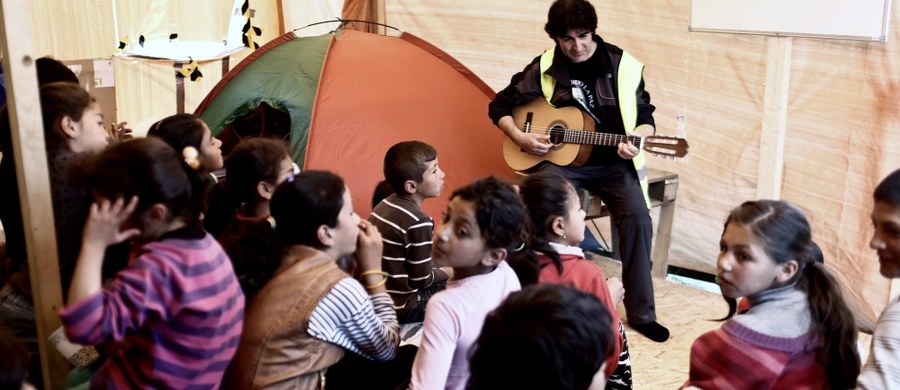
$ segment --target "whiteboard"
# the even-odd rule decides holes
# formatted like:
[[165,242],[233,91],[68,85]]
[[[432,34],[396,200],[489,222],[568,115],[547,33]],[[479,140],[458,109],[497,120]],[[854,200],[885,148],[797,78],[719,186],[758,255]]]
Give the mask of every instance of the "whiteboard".
[[889,27],[891,0],[692,0],[690,31],[724,32],[787,36],[802,36],[826,38],[887,41]]

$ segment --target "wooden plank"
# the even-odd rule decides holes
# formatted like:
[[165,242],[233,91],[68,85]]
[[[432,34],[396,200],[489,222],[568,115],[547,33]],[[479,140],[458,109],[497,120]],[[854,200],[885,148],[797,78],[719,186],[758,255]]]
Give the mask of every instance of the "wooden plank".
[[34,305],[45,389],[63,389],[65,377],[70,368],[66,360],[47,343],[47,337],[61,325],[58,314],[62,301],[52,207],[36,73],[32,29],[27,0],[0,0],[0,44],[3,48],[3,62],[12,134],[13,156],[16,162],[21,203]]
[[668,255],[671,243],[671,236],[674,219],[675,205],[678,183],[678,179],[666,179],[665,191],[671,195],[671,199],[660,205],[658,224],[654,243],[651,254],[652,264],[652,275],[658,277],[665,278],[668,270]]
[[[651,260],[653,265],[652,274],[658,277],[666,277],[668,269],[668,255],[671,244],[671,236],[674,219],[675,203],[677,198],[678,180],[678,174],[657,169],[649,169],[648,176],[649,192],[651,199],[651,208],[659,207],[659,217],[651,252]],[[586,212],[586,219],[591,220],[609,216],[608,209],[599,198],[591,195],[589,191],[582,189],[582,207]],[[615,259],[619,259],[618,246],[618,235],[614,225],[610,222],[611,244],[611,256]]]
[[788,97],[788,91],[790,80],[792,44],[792,37],[770,37],[768,41],[768,53],[765,90],[763,106],[763,115],[761,131],[758,169],[757,198],[778,199],[780,195],[784,162],[784,139],[786,130]]

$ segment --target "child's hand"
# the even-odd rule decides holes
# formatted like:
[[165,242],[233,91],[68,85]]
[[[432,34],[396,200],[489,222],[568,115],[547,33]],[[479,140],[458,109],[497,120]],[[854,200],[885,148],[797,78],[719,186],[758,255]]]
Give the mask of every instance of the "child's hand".
[[133,130],[127,127],[127,121],[124,121],[117,124],[111,124],[109,132],[109,141],[110,143],[123,141],[129,139],[133,138]]
[[357,249],[355,255],[360,269],[364,271],[369,270],[381,270],[381,259],[383,243],[382,242],[382,237],[375,226],[365,220],[361,220],[359,224],[360,232],[358,236]]
[[139,230],[135,228],[124,231],[120,231],[120,227],[123,222],[128,219],[136,207],[138,199],[135,195],[126,205],[124,198],[119,198],[113,203],[106,199],[102,199],[96,202],[91,205],[90,212],[83,233],[83,246],[93,246],[99,248],[105,248],[110,245],[124,241],[139,234]]
[[616,277],[611,277],[607,279],[607,284],[609,289],[613,304],[618,305],[623,300],[625,291],[622,281]]
[[448,280],[451,279],[453,279],[454,272],[452,267],[440,267],[439,269],[448,275]]

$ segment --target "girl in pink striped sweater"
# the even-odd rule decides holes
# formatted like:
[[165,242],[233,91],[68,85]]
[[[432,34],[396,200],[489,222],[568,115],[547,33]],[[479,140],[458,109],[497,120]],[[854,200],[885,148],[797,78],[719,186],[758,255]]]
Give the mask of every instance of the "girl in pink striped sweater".
[[[800,210],[785,201],[762,200],[746,202],[732,211],[725,223],[717,264],[717,280],[730,308],[728,319],[721,328],[702,335],[692,344],[689,377],[685,385],[706,389],[759,389],[786,388],[793,389],[850,388],[856,383],[860,362],[856,347],[856,332],[854,320],[835,279],[823,265],[815,261],[809,223]],[[751,307],[747,311],[735,316],[736,298],[748,298]]]
[[[194,147],[177,152],[159,139],[145,138],[123,142],[106,149],[99,157],[89,185],[95,197],[83,234],[83,241],[69,292],[68,305],[60,312],[68,338],[76,343],[88,345],[104,344],[108,358],[91,377],[91,388],[125,389],[142,388],[218,388],[225,369],[234,355],[242,329],[244,297],[227,256],[217,242],[202,229],[200,222],[203,180],[198,170],[205,161]],[[101,270],[104,252],[108,246],[129,239],[133,239],[134,247],[128,268],[119,272],[109,284],[101,287]]]

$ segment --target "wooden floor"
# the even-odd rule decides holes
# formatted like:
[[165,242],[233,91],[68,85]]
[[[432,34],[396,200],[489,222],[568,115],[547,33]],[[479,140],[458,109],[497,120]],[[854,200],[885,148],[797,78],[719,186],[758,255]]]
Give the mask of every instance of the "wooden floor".
[[[658,321],[670,330],[671,338],[663,343],[656,343],[632,330],[626,323],[625,327],[630,349],[635,389],[677,389],[687,379],[691,343],[701,334],[719,327],[722,323],[710,320],[720,318],[727,314],[727,306],[720,295],[659,278],[653,278]],[[609,276],[619,277],[621,273],[621,263],[599,256],[588,254],[590,258],[601,266]],[[867,353],[871,337],[865,334],[860,334],[860,344],[862,355]],[[618,308],[623,321],[625,317],[624,307],[620,303]]]

